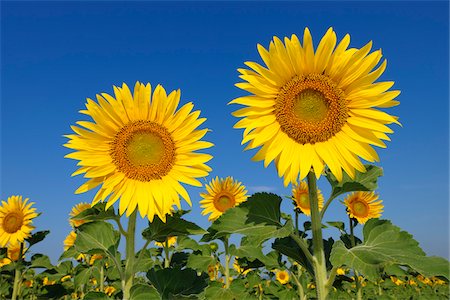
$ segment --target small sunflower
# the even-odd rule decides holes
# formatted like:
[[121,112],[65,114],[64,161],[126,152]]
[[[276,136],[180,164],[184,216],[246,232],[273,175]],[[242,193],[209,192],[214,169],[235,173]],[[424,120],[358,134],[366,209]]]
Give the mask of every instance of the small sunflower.
[[405,283],[405,282],[398,278],[394,276],[390,276],[391,281],[396,285],[398,286],[406,284]]
[[211,214],[208,219],[209,221],[213,221],[220,217],[227,209],[234,207],[247,200],[247,191],[242,183],[229,176],[224,179],[217,177],[212,179],[210,183],[205,185],[207,193],[201,193],[200,195],[204,200],[200,200],[201,207],[204,208],[201,215]]
[[74,245],[77,235],[75,232],[76,231],[71,231],[67,236],[64,241],[64,251],[66,251]]
[[[299,185],[294,184],[292,191],[293,196],[292,197],[295,203],[296,207],[297,208],[302,211],[305,215],[309,216],[311,214],[309,196],[309,191],[307,183],[305,181],[301,181]],[[318,188],[317,193],[319,209],[320,210],[323,208],[324,198],[322,193]]]
[[360,224],[365,224],[369,219],[374,218],[379,218],[383,210],[382,200],[378,200],[378,195],[373,192],[354,192],[345,198],[344,203],[347,208],[347,212],[351,218],[356,218]]
[[0,207],[0,247],[4,247],[9,243],[13,244],[22,242],[31,235],[31,232],[35,227],[31,225],[34,218],[39,215],[35,212],[36,209],[30,207],[35,203],[27,203],[29,199],[27,198],[22,202],[22,196],[10,196],[7,202],[3,201]]
[[79,220],[71,219],[74,217],[78,215],[82,212],[92,207],[91,204],[82,202],[75,205],[72,209],[69,215],[70,215],[69,223],[73,228],[81,226],[81,225],[86,223],[90,221],[84,220]]
[[83,193],[100,186],[92,202],[92,206],[101,201],[107,201],[106,210],[120,198],[119,213],[129,216],[137,209],[142,217],[147,216],[151,222],[156,214],[163,222],[175,204],[180,209],[180,195],[191,205],[190,197],[181,183],[197,186],[203,185],[195,178],[208,176],[211,168],[205,164],[211,159],[211,155],[194,152],[213,146],[212,143],[201,140],[209,129],[197,129],[207,119],[199,117],[201,111],[192,111],[194,106],[190,101],[177,110],[180,100],[180,90],[174,91],[167,95],[165,89],[159,84],[152,93],[150,84],[145,85],[137,82],[133,94],[125,83],[120,87],[114,87],[114,97],[105,93],[97,96],[97,102],[87,99],[86,109],[80,112],[93,118],[93,122],[79,121],[76,126],[71,127],[75,134],[67,135],[69,139],[65,146],[76,151],[65,156],[77,160],[80,167],[73,175],[83,174],[89,180],[77,189],[76,193]]
[[[172,236],[167,238],[168,246],[171,247],[176,243],[177,239],[177,237],[176,236]],[[165,245],[165,242],[159,243],[161,242],[154,242],[156,246],[163,247],[164,249]]]
[[250,268],[246,269],[242,268],[239,264],[238,259],[240,257],[235,257],[233,265],[234,270],[239,273],[239,274],[244,276],[248,274],[251,270]]
[[305,178],[312,168],[318,179],[326,165],[340,182],[344,171],[351,177],[355,177],[355,170],[365,173],[365,168],[359,158],[372,162],[380,159],[371,145],[385,148],[384,140],[391,140],[387,135],[394,131],[385,125],[398,123],[397,118],[377,109],[397,106],[399,102],[394,100],[401,92],[388,90],[393,86],[393,82],[375,82],[386,69],[386,60],[377,67],[382,57],[381,49],[370,53],[372,41],[360,49],[348,48],[351,39],[348,34],[337,44],[336,33],[330,27],[315,50],[309,29],[305,27],[302,44],[296,35],[284,38],[284,44],[278,37],[274,37],[267,50],[261,45],[256,46],[265,66],[252,62],[244,63],[251,69],[238,69],[242,82],[235,85],[251,94],[234,99],[230,103],[246,105],[232,114],[242,119],[235,124],[234,128],[244,129],[242,144],[248,143],[246,150],[261,147],[253,159],[257,161],[264,161],[265,168],[274,160],[280,177],[284,177],[284,186]]
[[276,280],[279,281],[283,285],[288,283],[290,278],[289,275],[288,271],[284,270],[277,270],[276,273]]
[[106,286],[104,289],[104,293],[108,295],[109,296],[111,296],[116,290],[117,289],[112,286]]
[[[11,244],[11,242],[7,247],[7,257],[0,259],[0,267],[7,265],[13,261],[18,261],[19,259],[19,255],[21,247],[21,243],[15,243]],[[23,252],[24,252],[28,249],[24,248],[22,251]]]

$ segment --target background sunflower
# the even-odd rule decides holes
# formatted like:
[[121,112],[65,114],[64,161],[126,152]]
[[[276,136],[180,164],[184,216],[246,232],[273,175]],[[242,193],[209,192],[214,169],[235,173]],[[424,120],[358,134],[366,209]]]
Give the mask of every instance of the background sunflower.
[[365,224],[369,219],[374,218],[378,218],[381,216],[384,207],[382,203],[382,200],[378,200],[379,196],[373,192],[355,192],[350,194],[345,198],[344,203],[347,208],[347,212],[351,218],[355,218],[361,224]]

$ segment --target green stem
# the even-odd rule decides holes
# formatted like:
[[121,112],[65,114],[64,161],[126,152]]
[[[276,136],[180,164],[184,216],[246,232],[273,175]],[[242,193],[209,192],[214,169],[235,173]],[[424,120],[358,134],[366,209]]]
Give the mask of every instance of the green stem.
[[306,243],[302,237],[301,239],[298,235],[294,234],[290,234],[290,236],[297,244],[301,249],[312,266],[314,262],[314,259],[310,252]]
[[16,300],[19,292],[19,286],[21,275],[21,271],[20,271],[22,259],[23,248],[24,244],[22,243],[21,242],[18,259],[14,266],[15,266],[15,276],[14,280],[13,289],[12,300]]
[[323,242],[322,233],[322,226],[318,203],[317,188],[316,178],[314,172],[310,171],[307,176],[311,214],[311,225],[313,237],[313,243],[314,265],[315,277],[316,281],[317,295],[319,300],[323,300],[327,298],[328,291],[326,287],[327,279],[326,263],[325,259]]
[[295,212],[295,226],[296,232],[295,230],[296,235],[300,236],[299,235],[299,224],[298,215],[299,215],[296,207]]
[[320,213],[320,217],[322,220],[327,209],[331,203],[339,194],[337,194],[335,195],[330,197],[325,204],[322,209]]
[[[356,290],[356,294],[357,300],[362,300],[362,292],[361,285],[359,279],[359,275],[357,271],[355,269],[354,271],[355,282]],[[352,248],[356,246],[356,244],[354,234],[354,227],[352,218],[349,215],[350,231],[350,239]]]
[[304,292],[303,286],[299,280],[298,276],[299,277],[301,276],[301,272],[299,266],[298,264],[297,266],[298,278],[296,274],[293,274],[294,281],[296,282],[298,288],[298,292],[299,298],[301,300],[306,299]]
[[230,285],[230,277],[229,266],[230,260],[229,249],[228,238],[226,235],[223,240],[225,251],[225,288],[228,289]]
[[169,248],[169,243],[168,239],[170,238],[166,238],[166,241],[164,243],[164,251],[165,255],[164,268],[169,268],[170,264],[170,257],[169,253],[170,255]]
[[122,283],[123,297],[124,300],[130,300],[130,291],[133,284],[134,276],[135,248],[135,231],[136,227],[137,209],[130,215],[129,219],[128,226],[126,234],[126,253],[125,270],[124,279],[122,279]]
[[103,260],[102,263],[100,270],[100,291],[103,292],[104,290],[104,269]]
[[115,217],[114,219],[118,226],[118,228],[121,234],[125,237],[127,236],[127,230],[126,232],[122,225],[120,220],[120,216]]
[[330,290],[333,285],[335,278],[337,274],[337,271],[338,267],[333,267],[330,273],[327,284],[327,289]]

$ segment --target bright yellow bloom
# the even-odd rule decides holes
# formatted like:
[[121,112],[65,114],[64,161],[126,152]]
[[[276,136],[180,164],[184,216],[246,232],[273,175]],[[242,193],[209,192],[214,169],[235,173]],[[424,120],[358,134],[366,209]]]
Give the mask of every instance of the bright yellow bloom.
[[[19,259],[20,250],[21,246],[21,243],[9,243],[7,247],[7,257],[0,259],[0,267],[10,264],[13,261],[18,261]],[[21,252],[25,252],[27,249],[28,248],[24,248]]]
[[391,281],[396,285],[398,286],[406,284],[405,283],[405,282],[401,280],[394,276],[390,276]]
[[204,199],[199,202],[204,209],[201,213],[202,215],[211,214],[208,219],[209,221],[213,221],[220,217],[224,212],[230,208],[237,206],[248,198],[247,191],[242,183],[229,176],[224,179],[217,177],[212,179],[210,183],[205,185],[207,193],[200,193],[200,196]]
[[411,279],[409,281],[408,279],[408,284],[412,286],[417,286],[417,284],[415,280]]
[[64,251],[66,251],[74,245],[76,239],[77,233],[76,235],[75,231],[71,231],[67,236],[64,241]]
[[215,264],[217,265],[209,265],[208,268],[208,274],[211,281],[216,280],[217,280],[219,268],[219,264]]
[[283,285],[288,283],[290,278],[289,275],[288,271],[284,270],[277,270],[276,273],[276,280],[279,281]]
[[378,196],[373,192],[354,192],[349,195],[345,198],[344,203],[347,208],[347,212],[351,218],[356,218],[359,223],[362,224],[366,223],[369,219],[374,218],[379,218],[383,210],[382,200],[378,200]]
[[437,277],[432,277],[431,279],[435,285],[443,285],[447,283],[445,281],[440,279]]
[[315,289],[315,284],[311,282],[307,284],[307,288],[310,289]]
[[234,112],[234,116],[243,118],[233,128],[244,128],[242,144],[249,143],[245,150],[261,147],[253,159],[257,161],[263,160],[265,168],[274,160],[280,177],[284,177],[284,186],[305,178],[312,167],[318,179],[326,164],[339,181],[343,180],[343,169],[353,179],[356,171],[364,172],[365,168],[359,158],[372,162],[380,159],[371,145],[385,148],[384,140],[391,140],[386,134],[393,132],[386,124],[398,123],[397,118],[378,109],[398,105],[398,101],[393,100],[401,93],[397,91],[387,91],[393,86],[393,82],[375,82],[386,69],[386,60],[377,67],[382,57],[381,49],[369,54],[372,47],[372,41],[361,49],[349,48],[350,38],[348,33],[336,47],[337,37],[332,28],[328,29],[315,51],[309,29],[305,28],[302,45],[296,35],[284,38],[284,44],[278,37],[274,37],[267,50],[258,44],[258,50],[265,66],[252,62],[244,63],[251,69],[238,69],[242,82],[235,85],[252,94],[235,99],[230,102],[247,106]]
[[103,255],[99,254],[95,254],[91,255],[89,262],[90,265],[93,265],[96,260],[98,260],[103,259]]
[[97,285],[98,283],[96,279],[95,278],[91,278],[90,281],[91,284],[92,282],[92,285]]
[[343,268],[338,268],[336,272],[337,275],[345,275],[347,270]]
[[238,261],[238,257],[235,257],[233,265],[233,267],[239,274],[244,276],[251,271],[250,267],[249,269],[245,269],[240,266]]
[[22,202],[22,196],[12,196],[8,198],[7,202],[3,201],[0,207],[0,248],[4,247],[9,243],[13,244],[22,242],[31,235],[31,232],[35,227],[31,225],[34,218],[39,215],[35,212],[36,209],[30,207],[35,203],[27,203],[29,199],[27,198]]
[[[304,214],[308,216],[311,214],[309,196],[309,191],[307,183],[305,181],[301,181],[299,185],[294,184],[292,189],[293,199],[296,203],[296,207],[301,210]],[[323,208],[324,198],[321,191],[318,188],[317,192],[319,209],[320,210]]]
[[71,219],[76,216],[82,212],[92,207],[91,204],[81,202],[83,203],[76,204],[72,209],[70,213],[71,218],[69,220],[70,225],[75,228],[76,227],[78,227],[85,223],[90,222],[86,220],[79,220]]
[[77,189],[76,193],[82,193],[100,186],[92,202],[92,206],[101,201],[107,201],[106,210],[120,198],[119,213],[129,216],[137,209],[142,217],[147,216],[151,222],[156,214],[164,221],[174,205],[180,208],[180,195],[191,205],[189,195],[181,183],[197,186],[203,185],[195,178],[208,176],[211,169],[205,163],[212,159],[211,155],[194,152],[213,146],[210,142],[200,141],[209,129],[196,129],[207,119],[199,117],[201,111],[192,111],[194,104],[188,103],[177,110],[181,95],[180,90],[174,91],[168,95],[162,86],[158,85],[152,94],[150,83],[146,85],[136,82],[133,95],[126,84],[114,88],[115,97],[103,93],[97,96],[98,103],[90,99],[87,100],[86,109],[81,112],[91,117],[94,122],[80,121],[72,128],[75,133],[67,136],[70,140],[64,145],[76,151],[65,156],[79,161],[80,168],[72,175],[84,174],[89,180]]
[[424,277],[424,276],[419,274],[417,277],[418,280],[424,284],[432,286],[430,285],[432,285],[432,281],[428,278]]
[[55,280],[51,281],[47,278],[49,277],[44,277],[43,281],[43,285],[46,286],[52,285],[56,284],[56,281]]
[[110,296],[117,290],[112,286],[106,286],[104,289],[105,295],[106,293],[109,297]]
[[61,282],[66,282],[64,281],[70,280],[71,276],[72,275],[65,275],[67,276],[64,276],[61,278]]
[[[177,237],[176,236],[172,236],[167,238],[168,246],[171,247],[176,243],[177,239]],[[165,245],[165,242],[159,243],[161,242],[154,242],[156,246],[163,247],[164,249]]]

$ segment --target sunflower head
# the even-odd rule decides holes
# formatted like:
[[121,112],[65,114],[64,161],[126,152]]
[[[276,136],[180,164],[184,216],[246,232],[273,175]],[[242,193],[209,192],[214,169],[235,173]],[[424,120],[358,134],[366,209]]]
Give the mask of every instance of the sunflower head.
[[23,242],[25,238],[31,236],[31,232],[35,227],[31,225],[34,218],[39,215],[35,212],[36,209],[31,206],[35,203],[28,203],[28,197],[22,202],[22,196],[12,196],[8,198],[7,202],[3,201],[0,207],[0,247],[4,247],[9,243],[14,244]]
[[209,221],[213,221],[220,217],[224,212],[230,208],[234,207],[247,200],[247,191],[242,183],[229,176],[224,179],[217,177],[212,179],[210,183],[205,185],[206,189],[206,193],[202,193],[199,195],[203,198],[200,202],[202,208],[204,208],[201,215],[212,214],[208,217]]
[[[301,181],[300,184],[294,184],[292,191],[292,198],[294,202],[295,208],[299,210],[308,216],[311,214],[309,196],[309,191],[307,183],[305,181]],[[322,193],[318,188],[317,193],[318,198],[319,210],[323,209],[324,198]]]
[[92,207],[91,204],[82,202],[75,205],[72,209],[69,215],[70,215],[71,218],[69,220],[70,225],[74,228],[78,227],[90,221],[81,219],[79,220],[73,219],[73,217],[75,217],[78,215],[82,212]]
[[109,296],[111,296],[116,290],[117,289],[112,286],[106,286],[104,289],[104,293],[108,295]]
[[71,231],[67,236],[64,241],[64,251],[66,251],[70,248],[73,247],[77,236],[78,235],[74,232],[76,231]]
[[233,269],[236,270],[237,273],[244,276],[248,274],[251,270],[250,268],[246,269],[242,268],[238,261],[239,257],[235,257],[233,265]]
[[[18,261],[19,259],[21,247],[21,243],[17,243],[12,243],[8,244],[7,249],[7,257],[0,259],[0,267],[10,264],[13,261]],[[28,248],[24,248],[23,250],[22,248],[22,253],[26,251],[27,249]]]
[[344,203],[347,208],[347,212],[351,218],[355,218],[361,224],[365,224],[369,219],[374,218],[379,218],[383,210],[382,200],[378,200],[378,195],[373,192],[354,192],[349,195],[345,198]]
[[283,284],[283,285],[288,283],[290,278],[289,276],[289,272],[286,270],[277,270],[276,273],[276,280]]
[[72,128],[75,134],[67,135],[69,139],[65,146],[76,151],[65,156],[78,160],[81,167],[72,175],[84,174],[88,180],[75,193],[82,193],[100,186],[93,200],[92,206],[101,201],[107,201],[106,210],[120,198],[119,212],[128,216],[137,209],[142,217],[147,216],[151,222],[156,214],[164,221],[174,205],[180,208],[180,195],[191,205],[189,196],[182,183],[198,186],[202,185],[196,178],[207,176],[211,169],[206,164],[213,156],[195,152],[210,147],[214,144],[201,140],[208,130],[197,128],[207,119],[199,117],[201,111],[193,111],[193,103],[187,103],[178,109],[181,94],[179,90],[171,92],[168,96],[160,84],[152,91],[150,84],[144,85],[137,81],[133,94],[125,83],[120,87],[114,87],[114,96],[104,93],[97,95],[97,102],[89,99],[82,113],[91,117],[94,122],[80,121]]
[[[177,240],[177,236],[171,236],[166,239],[167,243],[168,243],[168,247],[172,247],[176,242]],[[166,242],[161,242],[163,243],[158,242],[154,242],[156,246],[165,248],[165,244]]]
[[284,42],[275,36],[266,50],[261,44],[257,47],[264,64],[245,62],[249,69],[238,69],[242,82],[235,85],[251,94],[233,100],[229,102],[246,106],[232,113],[234,116],[242,118],[234,127],[244,129],[242,144],[248,143],[246,150],[261,147],[253,159],[259,161],[263,160],[265,168],[274,160],[280,177],[284,177],[284,184],[295,183],[300,174],[300,180],[304,179],[312,168],[318,179],[326,165],[340,182],[344,171],[353,179],[356,171],[365,172],[365,168],[359,158],[372,162],[379,159],[372,146],[386,147],[382,140],[390,140],[386,134],[394,132],[386,125],[398,122],[396,118],[378,109],[395,106],[399,103],[393,99],[399,95],[400,91],[388,91],[394,82],[375,82],[386,69],[386,60],[380,64],[382,56],[381,49],[370,53],[372,41],[360,49],[348,48],[351,36],[347,35],[338,43],[336,34],[331,27],[325,34],[315,50],[309,29],[305,28],[302,43],[296,35],[284,38]]

